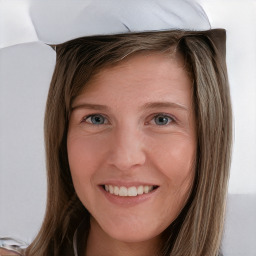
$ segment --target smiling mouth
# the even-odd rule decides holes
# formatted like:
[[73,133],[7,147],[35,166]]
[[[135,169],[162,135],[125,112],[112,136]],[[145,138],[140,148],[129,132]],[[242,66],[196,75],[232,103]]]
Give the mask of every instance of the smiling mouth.
[[158,188],[158,186],[147,185],[133,186],[129,187],[121,186],[122,187],[111,185],[102,185],[103,189],[107,192],[114,195],[124,197],[135,197],[140,195],[147,194]]

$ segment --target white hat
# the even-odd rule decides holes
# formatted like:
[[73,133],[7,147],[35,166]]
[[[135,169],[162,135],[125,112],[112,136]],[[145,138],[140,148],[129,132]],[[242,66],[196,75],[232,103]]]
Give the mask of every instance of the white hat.
[[33,23],[36,28],[39,40],[49,44],[58,44],[76,38],[84,36],[115,34],[120,33],[149,31],[160,30],[172,30],[176,29],[189,30],[209,30],[211,27],[208,19],[205,13],[199,4],[192,0],[82,0],[66,0],[61,2],[52,0],[31,2],[30,9],[30,15]]
[[[199,4],[193,0],[45,0],[41,1],[37,0],[20,0],[14,2],[16,6],[12,6],[4,9],[5,5],[8,7],[8,0],[3,6],[3,10],[1,14],[4,26],[6,18],[10,20],[10,13],[14,13],[15,8],[19,7],[18,12],[15,16],[15,24],[16,28],[11,27],[0,32],[3,37],[0,41],[0,45],[4,47],[17,44],[24,42],[37,41],[41,41],[48,44],[59,44],[72,39],[84,36],[115,34],[119,33],[167,30],[179,29],[197,31],[210,30],[211,28],[207,15]],[[24,39],[24,33],[17,33],[16,29],[23,26],[23,32],[25,27],[31,30],[31,36]],[[36,33],[37,40],[35,38]]]

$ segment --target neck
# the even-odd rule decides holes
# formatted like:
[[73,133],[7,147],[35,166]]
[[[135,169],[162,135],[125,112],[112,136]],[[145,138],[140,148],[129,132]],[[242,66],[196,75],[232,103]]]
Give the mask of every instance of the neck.
[[161,241],[159,237],[156,237],[146,241],[134,242],[130,242],[120,241],[115,239],[111,237],[102,230],[95,220],[91,220],[91,227],[87,241],[86,256],[114,256],[112,255],[119,256],[146,256],[150,255],[155,256],[159,252],[159,248],[161,244]]

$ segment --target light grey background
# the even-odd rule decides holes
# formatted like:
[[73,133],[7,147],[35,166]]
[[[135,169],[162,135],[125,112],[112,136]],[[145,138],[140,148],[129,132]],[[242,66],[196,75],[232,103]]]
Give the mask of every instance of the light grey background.
[[[44,214],[46,195],[46,184],[43,133],[43,120],[46,97],[55,61],[55,52],[49,47],[37,40],[36,32],[26,14],[26,1],[8,1],[0,0],[0,46],[4,46],[4,38],[14,42],[15,33],[21,33],[21,44],[7,47],[0,50],[0,236],[11,236],[30,242],[38,231]],[[233,157],[229,190],[228,212],[223,243],[224,256],[256,256],[256,250],[256,96],[256,0],[201,0],[213,26],[227,28],[227,59],[234,113],[234,127],[235,131]],[[3,18],[6,13],[10,14],[4,21]],[[7,31],[6,23],[9,27]]]

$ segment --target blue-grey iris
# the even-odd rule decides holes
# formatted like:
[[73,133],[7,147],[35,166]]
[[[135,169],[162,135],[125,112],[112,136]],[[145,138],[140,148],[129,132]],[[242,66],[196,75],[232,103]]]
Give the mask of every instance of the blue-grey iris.
[[91,120],[92,124],[99,125],[104,124],[105,118],[103,116],[99,115],[93,115],[95,116],[91,116]]
[[168,116],[160,115],[159,115],[155,117],[155,123],[158,125],[165,125],[169,123],[170,119]]

